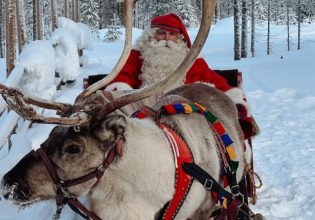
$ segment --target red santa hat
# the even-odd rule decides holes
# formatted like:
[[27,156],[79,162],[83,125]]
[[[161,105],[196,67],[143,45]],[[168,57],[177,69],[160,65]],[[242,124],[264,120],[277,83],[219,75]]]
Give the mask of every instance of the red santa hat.
[[171,32],[184,34],[183,35],[186,41],[188,48],[191,48],[191,42],[188,34],[186,28],[180,18],[175,14],[171,13],[171,14],[164,15],[156,17],[151,20],[151,28],[158,28]]

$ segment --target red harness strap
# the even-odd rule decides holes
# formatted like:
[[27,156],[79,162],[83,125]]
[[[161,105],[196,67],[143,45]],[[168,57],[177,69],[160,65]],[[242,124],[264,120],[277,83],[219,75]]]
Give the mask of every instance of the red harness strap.
[[186,197],[188,193],[193,182],[193,178],[187,174],[183,171],[182,166],[185,163],[193,163],[193,157],[188,146],[180,135],[176,133],[173,129],[164,124],[160,124],[161,129],[163,130],[166,136],[170,142],[172,146],[174,154],[175,164],[176,168],[175,183],[175,191],[172,199],[169,203],[165,211],[162,220],[169,220],[174,219]]
[[189,147],[181,136],[166,124],[159,123],[157,120],[157,113],[153,110],[148,107],[144,106],[131,116],[141,119],[149,117],[153,118],[158,124],[163,131],[170,143],[174,154],[175,168],[176,166],[175,177],[175,191],[172,199],[167,205],[162,214],[160,215],[162,220],[171,220],[175,218],[189,191],[194,179],[189,175],[185,173],[182,167],[183,163],[193,163],[194,161],[192,154]]

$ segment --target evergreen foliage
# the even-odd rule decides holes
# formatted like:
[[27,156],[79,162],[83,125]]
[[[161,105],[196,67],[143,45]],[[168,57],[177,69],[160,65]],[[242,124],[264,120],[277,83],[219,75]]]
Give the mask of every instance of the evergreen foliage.
[[98,14],[99,6],[99,1],[95,0],[81,0],[81,18],[82,22],[89,26],[94,33],[98,36],[99,23],[100,19]]
[[105,32],[104,40],[110,42],[118,40],[121,37],[119,36],[123,33],[118,29],[121,27],[121,24],[119,19],[114,12],[113,16],[112,23],[109,27],[106,33]]

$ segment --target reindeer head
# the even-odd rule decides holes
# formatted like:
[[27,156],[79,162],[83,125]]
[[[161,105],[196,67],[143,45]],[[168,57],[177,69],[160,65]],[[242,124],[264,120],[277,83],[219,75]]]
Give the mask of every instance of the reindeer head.
[[[115,142],[119,136],[124,136],[126,121],[124,116],[116,114],[111,114],[98,123],[92,124],[81,128],[79,132],[73,127],[56,126],[49,137],[41,146],[51,161],[56,172],[61,180],[65,180],[74,179],[89,173],[97,169],[103,162],[111,147],[115,146]],[[31,152],[24,158],[9,172],[5,175],[2,181],[2,191],[5,198],[11,200],[15,203],[21,205],[26,205],[34,202],[38,200],[44,200],[56,197],[55,186],[50,176],[41,159],[35,152]],[[86,182],[69,188],[70,193],[76,196],[80,196],[86,194],[96,182],[95,178]]]

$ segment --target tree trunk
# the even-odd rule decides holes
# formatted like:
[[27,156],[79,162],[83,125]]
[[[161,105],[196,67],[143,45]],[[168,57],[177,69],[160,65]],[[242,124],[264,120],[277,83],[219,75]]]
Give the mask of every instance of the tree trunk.
[[298,45],[297,49],[300,50],[301,48],[301,0],[298,0],[298,13],[297,17],[298,23]]
[[34,42],[37,38],[37,31],[36,33],[37,27],[36,29],[37,23],[37,17],[36,19],[37,15],[36,12],[37,4],[37,0],[32,0],[33,16],[33,40]]
[[43,39],[43,9],[42,0],[36,0],[36,39],[41,40]]
[[248,32],[247,23],[248,18],[247,13],[247,0],[242,0],[242,27],[241,44],[241,56],[242,58],[246,58],[247,56],[247,30]]
[[290,4],[290,0],[287,0],[286,5],[286,9],[287,25],[287,48],[289,52],[290,50],[290,19],[289,10]]
[[241,55],[240,38],[240,17],[239,2],[238,0],[234,0],[234,60],[239,60],[241,59]]
[[221,7],[220,2],[221,1],[218,1],[215,8],[215,15],[214,22],[217,23],[221,18],[221,10],[220,5]]
[[57,0],[51,0],[51,17],[52,27],[52,31],[54,31],[57,27],[58,26],[57,21]]
[[5,38],[5,28],[4,30],[5,24],[5,18],[4,1],[2,0],[0,0],[0,58],[4,58],[5,56],[4,42]]
[[75,15],[74,2],[76,0],[70,0],[71,12],[71,16],[70,16],[73,21],[75,20]]
[[80,7],[81,9],[80,4],[80,0],[75,0],[76,2],[76,21],[79,22],[81,21],[81,14]]
[[63,4],[64,7],[64,17],[69,18],[69,0],[65,0],[63,1],[64,5]]
[[20,54],[22,50],[26,43],[26,37],[25,26],[25,22],[24,7],[23,0],[16,0],[16,8],[17,22],[17,26],[18,44],[18,50]]
[[14,0],[5,0],[6,10],[6,60],[6,66],[7,76],[9,76],[14,67],[14,63],[16,56],[16,10],[15,5],[16,7],[16,1]]
[[255,15],[255,0],[251,0],[251,49],[252,57],[256,56],[255,55],[255,18],[256,20]]
[[268,9],[267,7],[268,13],[267,11],[268,15],[268,19],[267,23],[268,21],[267,36],[267,55],[269,55],[271,51],[270,36],[270,32],[271,16],[271,0],[268,0],[268,6],[267,4]]

